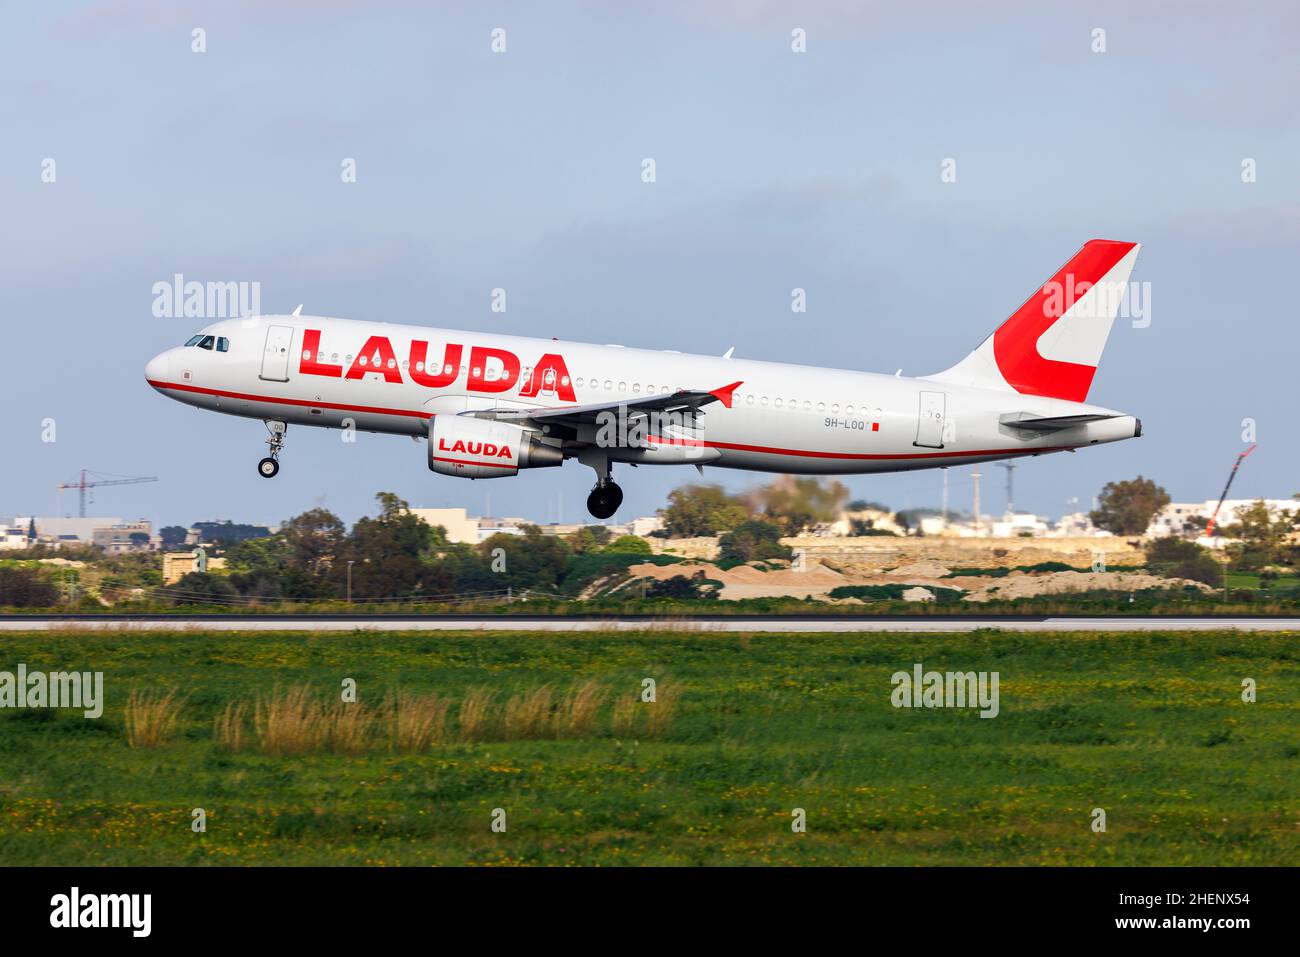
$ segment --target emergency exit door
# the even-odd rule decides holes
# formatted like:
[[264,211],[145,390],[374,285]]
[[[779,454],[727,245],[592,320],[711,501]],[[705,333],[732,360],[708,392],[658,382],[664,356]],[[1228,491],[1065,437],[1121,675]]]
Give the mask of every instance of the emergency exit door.
[[930,448],[942,448],[946,407],[946,394],[941,392],[932,392],[924,391],[920,393],[918,427],[914,446]]
[[291,326],[273,325],[268,327],[260,376],[261,379],[271,381],[288,381],[289,354],[293,330]]

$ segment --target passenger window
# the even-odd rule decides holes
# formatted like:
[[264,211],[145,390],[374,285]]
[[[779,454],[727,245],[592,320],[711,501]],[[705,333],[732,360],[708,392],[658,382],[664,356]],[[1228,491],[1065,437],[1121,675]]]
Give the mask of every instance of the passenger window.
[[197,343],[197,347],[210,351],[213,349],[215,337],[209,335],[204,337]]

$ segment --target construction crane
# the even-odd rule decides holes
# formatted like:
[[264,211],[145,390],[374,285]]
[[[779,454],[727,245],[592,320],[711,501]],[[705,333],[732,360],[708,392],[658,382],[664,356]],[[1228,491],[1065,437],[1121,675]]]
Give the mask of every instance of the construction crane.
[[1205,534],[1207,538],[1212,537],[1219,512],[1226,498],[1231,485],[1241,465],[1245,459],[1258,445],[1253,444],[1239,455],[1236,460],[1212,515],[1208,521]]
[[122,476],[109,473],[102,473],[86,469],[80,469],[79,480],[71,483],[60,483],[57,488],[61,496],[62,490],[76,488],[79,492],[79,517],[86,518],[86,490],[100,487],[126,485],[156,482],[159,478],[150,476]]

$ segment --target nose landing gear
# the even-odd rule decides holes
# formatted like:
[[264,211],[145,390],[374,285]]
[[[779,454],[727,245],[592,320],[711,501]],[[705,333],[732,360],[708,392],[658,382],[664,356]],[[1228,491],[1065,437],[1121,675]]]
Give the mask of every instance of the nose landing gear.
[[265,424],[270,435],[266,441],[270,449],[270,454],[259,461],[258,466],[258,473],[265,478],[274,478],[278,473],[279,469],[278,456],[284,445],[284,437],[287,430],[287,424],[281,421],[266,420]]

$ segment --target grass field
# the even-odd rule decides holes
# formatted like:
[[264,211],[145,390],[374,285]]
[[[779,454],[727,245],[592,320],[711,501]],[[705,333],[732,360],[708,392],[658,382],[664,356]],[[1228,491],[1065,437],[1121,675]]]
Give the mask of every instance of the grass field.
[[[1271,634],[659,635],[392,634],[10,634],[0,637],[0,669],[104,671],[104,717],[89,721],[78,711],[0,709],[0,864],[994,864],[1294,864],[1300,857],[1300,636]],[[928,670],[999,672],[1000,714],[984,720],[972,709],[895,709],[890,676],[919,662]],[[341,682],[357,681],[358,705],[339,705]],[[644,678],[656,679],[657,702],[639,700]],[[1257,682],[1257,703],[1240,700],[1245,677]],[[205,834],[190,829],[194,807],[208,815]],[[806,833],[791,832],[794,808],[806,811]],[[1105,834],[1090,828],[1097,806],[1107,813]],[[496,808],[506,811],[506,832],[490,828]],[[158,698],[178,688],[170,714]]]

